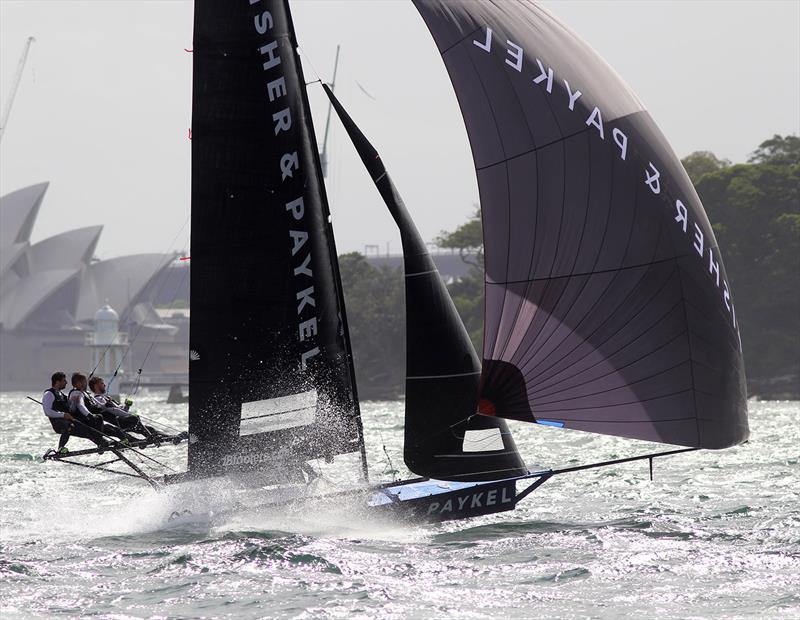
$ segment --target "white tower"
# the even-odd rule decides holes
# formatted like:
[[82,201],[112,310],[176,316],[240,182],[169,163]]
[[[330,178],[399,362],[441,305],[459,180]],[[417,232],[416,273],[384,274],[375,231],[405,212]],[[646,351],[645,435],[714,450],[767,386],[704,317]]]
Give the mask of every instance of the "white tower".
[[85,344],[92,348],[92,366],[97,369],[94,374],[103,377],[108,383],[116,370],[119,376],[124,372],[122,367],[117,371],[118,366],[123,358],[124,351],[128,345],[128,333],[119,331],[119,314],[107,303],[97,311],[94,317],[94,331],[86,334]]

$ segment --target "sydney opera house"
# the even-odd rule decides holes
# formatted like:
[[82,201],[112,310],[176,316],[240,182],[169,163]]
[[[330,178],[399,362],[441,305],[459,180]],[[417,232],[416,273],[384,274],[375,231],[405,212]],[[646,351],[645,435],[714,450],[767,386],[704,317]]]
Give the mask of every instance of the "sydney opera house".
[[[43,182],[0,197],[0,390],[29,390],[46,387],[53,371],[91,370],[100,361],[99,372],[111,373],[119,367],[126,382],[132,381],[141,367],[142,383],[166,385],[185,382],[188,369],[188,310],[164,310],[177,299],[188,300],[188,267],[166,254],[138,254],[103,260],[94,259],[94,253],[102,231],[102,225],[70,230],[31,244],[30,239],[48,184]],[[117,330],[108,338],[108,329]]]

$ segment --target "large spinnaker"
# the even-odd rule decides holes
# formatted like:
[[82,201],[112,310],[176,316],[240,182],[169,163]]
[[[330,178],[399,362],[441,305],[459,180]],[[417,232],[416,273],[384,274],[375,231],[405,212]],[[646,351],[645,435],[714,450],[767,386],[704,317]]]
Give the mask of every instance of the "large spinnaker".
[[359,415],[328,208],[320,172],[317,150],[291,19],[286,1],[227,2],[195,0],[192,144],[192,240],[189,428],[192,438],[189,449],[190,473],[205,476],[229,470],[275,468],[277,463],[357,451],[362,446]]
[[447,480],[492,480],[524,475],[527,470],[504,420],[476,415],[481,368],[472,343],[426,246],[416,228],[379,155],[328,87],[323,86],[366,168],[398,226],[403,244],[406,316],[406,397],[404,459],[410,470],[420,475]]
[[450,2],[442,0],[414,0],[442,55],[455,90],[470,139],[480,192],[486,263],[486,301],[483,374],[481,380],[482,412],[503,417],[607,434],[703,448],[725,448],[748,438],[745,380],[738,328],[729,282],[711,226],[686,172],[638,98],[592,49],[542,7],[519,1]]

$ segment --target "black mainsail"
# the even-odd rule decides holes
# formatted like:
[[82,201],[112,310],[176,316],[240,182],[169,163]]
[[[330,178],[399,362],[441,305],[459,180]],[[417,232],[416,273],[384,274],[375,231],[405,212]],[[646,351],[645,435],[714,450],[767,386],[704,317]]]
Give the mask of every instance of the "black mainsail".
[[745,382],[739,334],[729,283],[710,223],[685,171],[639,99],[588,45],[544,9],[532,3],[507,0],[460,2],[414,0],[443,57],[463,113],[477,173],[483,219],[486,268],[485,337],[480,409],[485,414],[600,433],[703,448],[722,448],[746,441],[748,434]]
[[192,239],[189,427],[190,431],[189,466],[192,475],[208,475],[239,469],[274,467],[275,462],[325,457],[361,450],[363,459],[363,439],[336,255],[314,132],[290,14],[285,0],[251,0],[247,2],[195,1],[192,143]]
[[403,246],[406,314],[406,398],[404,459],[410,470],[420,475],[449,480],[492,480],[524,475],[527,471],[505,422],[499,419],[476,415],[481,366],[470,339],[428,250],[417,230],[380,157],[328,87],[323,86],[366,168],[398,226]]

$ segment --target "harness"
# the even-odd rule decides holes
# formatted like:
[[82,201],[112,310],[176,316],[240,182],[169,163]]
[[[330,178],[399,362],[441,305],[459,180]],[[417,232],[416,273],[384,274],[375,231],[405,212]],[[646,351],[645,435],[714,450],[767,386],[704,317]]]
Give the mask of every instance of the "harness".
[[69,401],[66,395],[64,395],[61,391],[51,387],[45,391],[54,394],[54,401],[52,407],[53,410],[63,413],[69,413]]
[[[104,408],[98,404],[85,392],[74,387],[69,393],[70,398],[73,392],[78,391],[82,395],[85,407],[91,414],[98,415],[102,415]],[[76,411],[80,414],[80,412],[76,407]]]

